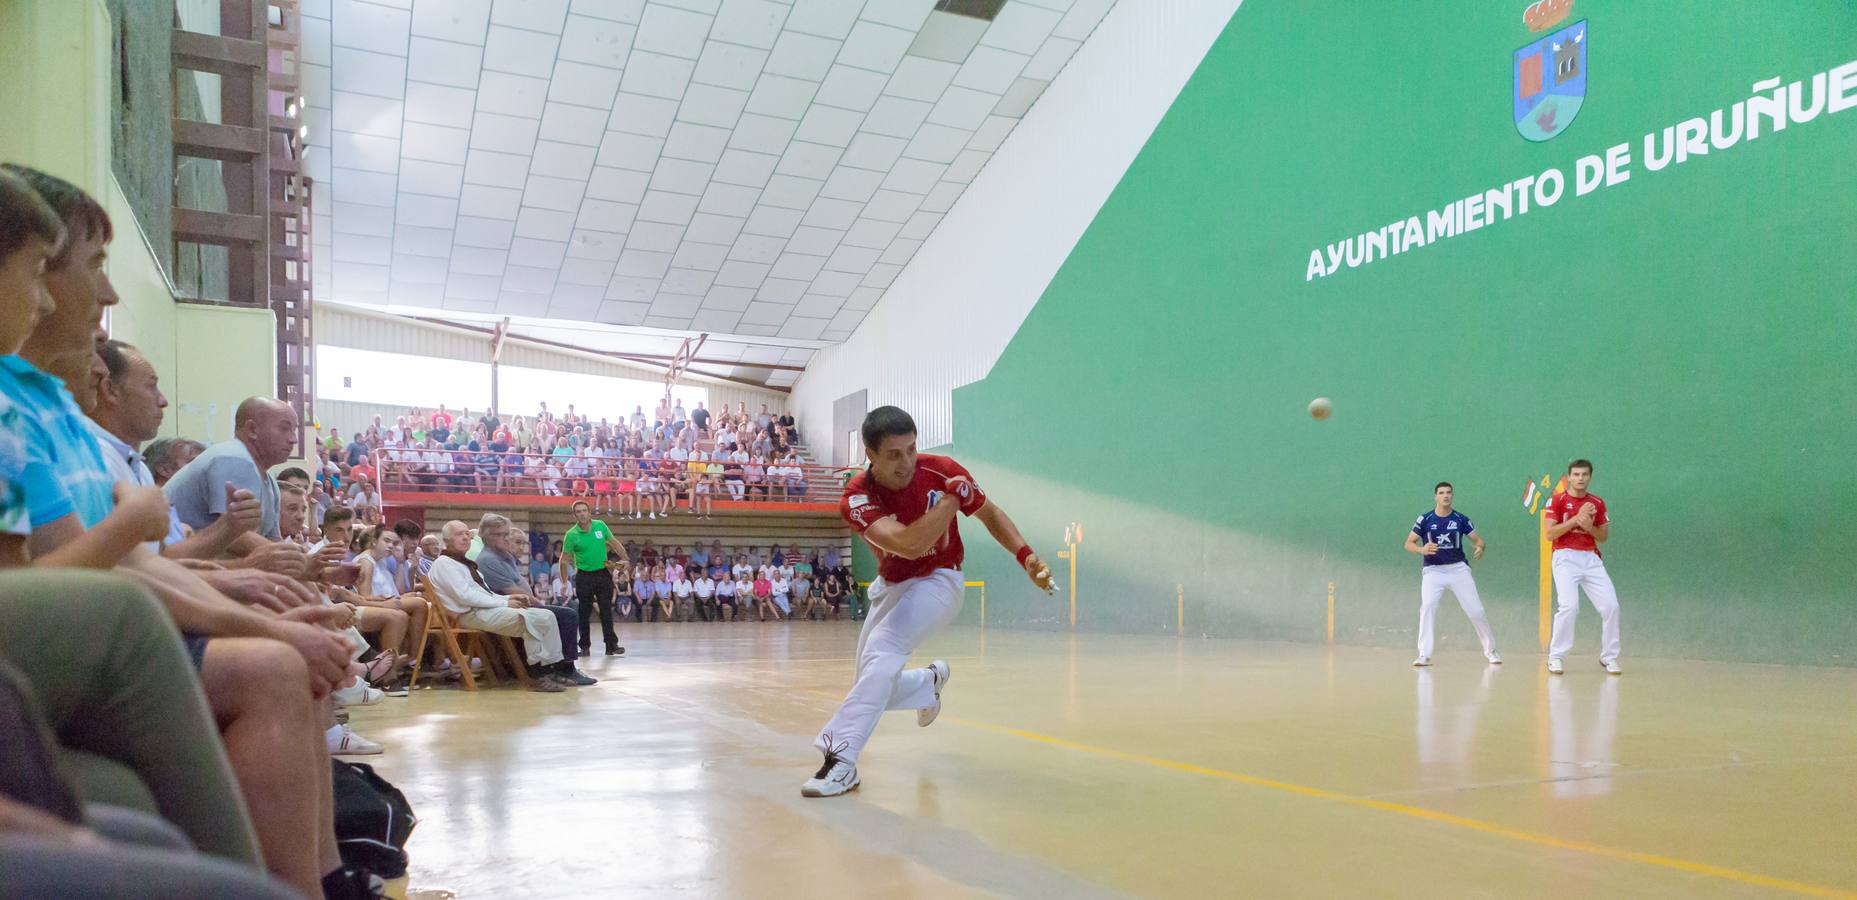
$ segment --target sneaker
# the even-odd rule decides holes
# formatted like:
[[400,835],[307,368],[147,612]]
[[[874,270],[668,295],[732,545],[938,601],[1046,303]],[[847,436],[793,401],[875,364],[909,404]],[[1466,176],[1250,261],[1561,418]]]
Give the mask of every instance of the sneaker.
[[384,692],[361,681],[357,681],[354,685],[334,691],[331,696],[336,702],[345,706],[366,706],[378,703],[386,696]]
[[1622,670],[1616,659],[1609,659],[1605,660],[1601,660],[1601,665],[1610,675],[1618,675],[1622,674]]
[[858,789],[860,783],[855,765],[833,754],[827,754],[821,767],[813,777],[805,782],[802,787],[802,797],[817,798],[838,796]]
[[384,695],[388,697],[405,697],[409,695],[411,686],[409,675],[404,673],[395,678],[393,682],[383,689]]
[[654,520],[658,518],[657,514],[654,510],[649,516],[649,519]]
[[1561,657],[1551,657],[1548,661],[1547,666],[1547,670],[1550,674],[1559,675],[1564,673],[1564,663]]
[[382,745],[367,739],[355,733],[345,724],[330,727],[325,733],[326,746],[330,755],[377,755],[382,753],[384,749]]
[[1412,661],[1411,665],[1414,667],[1427,667],[1431,665],[1431,658],[1428,656],[1419,656]]
[[932,706],[918,710],[918,727],[927,727],[937,718],[942,706],[940,697],[943,690],[951,679],[951,666],[944,660],[935,660],[927,667],[933,676],[934,684],[935,701]]
[[607,647],[604,655],[609,656],[623,656],[626,650],[621,646],[614,644]]
[[556,674],[575,686],[588,686],[598,683],[598,680],[581,672],[576,668],[571,667],[562,672]]
[[1493,651],[1485,655],[1489,664],[1494,665],[1503,665],[1503,660],[1499,653]]
[[567,687],[550,675],[532,675],[530,679],[530,690],[534,692],[555,693],[564,692]]

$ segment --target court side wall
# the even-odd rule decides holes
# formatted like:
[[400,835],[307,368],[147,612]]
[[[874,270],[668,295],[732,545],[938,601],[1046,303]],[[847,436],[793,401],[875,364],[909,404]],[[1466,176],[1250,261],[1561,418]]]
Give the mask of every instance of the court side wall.
[[[1052,563],[1066,524],[1082,522],[1080,627],[1155,633],[1174,630],[1179,601],[1187,634],[1322,641],[1332,583],[1338,641],[1411,646],[1421,565],[1400,543],[1445,479],[1491,549],[1474,571],[1502,647],[1514,655],[1537,651],[1538,521],[1523,509],[1525,486],[1589,456],[1614,523],[1604,554],[1622,602],[1625,653],[1845,666],[1857,661],[1857,541],[1853,528],[1857,305],[1857,7],[1833,0],[1790,5],[1578,2],[1569,19],[1539,34],[1524,28],[1521,2],[1402,4],[1246,4],[1232,19],[984,379],[953,392],[954,450]],[[1588,92],[1565,133],[1540,143],[1522,138],[1513,113],[1517,49],[1583,21]],[[1437,209],[1550,169],[1566,179],[1561,197],[1480,227],[1350,266],[1347,241]],[[971,578],[987,578],[991,624],[1063,625],[1069,599],[1036,596],[979,528],[966,523]],[[1628,177],[1580,194],[1578,160],[1616,148]],[[1767,78],[1762,98],[1802,81],[1785,127],[1740,105]],[[1665,156],[1664,128],[1704,128],[1688,159],[1653,170],[1646,146]],[[1468,625],[1447,597],[1440,620],[1443,651],[1475,647]],[[1596,656],[1598,620],[1583,611],[1575,657]],[[1314,396],[1333,397],[1335,417],[1316,423],[1304,410]],[[908,400],[877,381],[871,403]]]
[[845,343],[817,352],[791,393],[795,415],[816,451],[831,447],[821,432],[832,428],[834,400],[869,387],[872,406],[893,403],[913,411],[927,446],[953,441],[952,389],[985,376],[1235,9],[1239,0],[1124,0],[1109,11],[898,275]]

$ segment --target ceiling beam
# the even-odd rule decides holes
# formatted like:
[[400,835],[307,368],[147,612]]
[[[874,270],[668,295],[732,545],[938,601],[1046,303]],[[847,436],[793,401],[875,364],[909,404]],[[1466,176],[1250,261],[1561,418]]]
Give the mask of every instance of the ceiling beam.
[[[672,357],[651,354],[630,354],[592,349],[547,339],[511,334],[507,339],[574,351],[621,361],[668,368],[666,361]],[[714,372],[694,372],[701,376],[740,384],[779,393],[791,394],[791,388]],[[404,318],[490,336],[497,334],[494,330],[443,319],[420,316],[404,316]],[[805,367],[697,359],[690,362],[694,364],[719,365],[734,367],[757,368],[805,372]]]

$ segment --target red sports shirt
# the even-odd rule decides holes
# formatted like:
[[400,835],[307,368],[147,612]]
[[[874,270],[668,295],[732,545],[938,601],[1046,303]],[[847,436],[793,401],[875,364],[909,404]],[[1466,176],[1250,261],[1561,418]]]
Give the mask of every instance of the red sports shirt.
[[[861,535],[870,526],[887,517],[894,517],[905,526],[917,521],[940,499],[947,479],[957,476],[973,479],[969,472],[957,462],[945,456],[923,454],[918,456],[916,472],[910,484],[896,492],[880,487],[867,470],[856,475],[847,485],[841,501],[841,516]],[[907,559],[889,554],[872,544],[872,548],[880,562],[880,574],[886,582],[893,583],[925,575],[942,568],[960,568],[965,556],[956,523],[950,522],[948,530],[929,555],[918,559]],[[971,516],[986,504],[985,494],[975,485],[959,507],[963,514]]]
[[[1551,526],[1576,517],[1583,505],[1590,502],[1596,507],[1595,525],[1607,525],[1609,521],[1605,502],[1597,495],[1589,494],[1576,498],[1562,492],[1554,495],[1549,501],[1545,511],[1546,520]],[[1565,549],[1589,551],[1601,555],[1594,537],[1584,530],[1572,529],[1554,540],[1552,546],[1554,550]]]

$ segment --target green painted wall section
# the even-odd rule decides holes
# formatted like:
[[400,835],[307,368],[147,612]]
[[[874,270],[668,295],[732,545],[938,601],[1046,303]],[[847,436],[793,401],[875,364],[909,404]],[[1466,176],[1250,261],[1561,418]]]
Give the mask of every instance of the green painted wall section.
[[107,270],[122,300],[109,316],[111,335],[138,346],[155,366],[170,402],[163,426],[164,435],[182,435],[209,442],[230,436],[232,412],[246,396],[275,393],[275,320],[270,311],[176,303],[169,278],[154,248],[168,239],[146,234],[135,203],[112,171],[112,74],[118,32],[101,0],[0,0],[0,123],[0,160],[34,166],[80,185],[99,199],[111,216],[115,229]]
[[[1339,641],[1409,646],[1415,626],[1419,562],[1399,547],[1438,479],[1449,479],[1491,548],[1475,572],[1502,646],[1514,653],[1537,649],[1538,525],[1520,506],[1525,482],[1589,455],[1616,523],[1605,555],[1622,600],[1626,653],[1845,665],[1857,662],[1856,456],[1857,328],[1857,107],[1651,173],[1643,162],[1645,134],[1739,103],[1762,78],[1807,79],[1857,59],[1857,6],[1837,0],[1793,4],[1578,1],[1569,21],[1589,21],[1589,96],[1569,130],[1544,144],[1523,141],[1512,122],[1512,52],[1531,41],[1519,2],[1246,4],[1238,11],[986,380],[956,391],[954,450],[1054,566],[1064,525],[1082,521],[1080,627],[1145,632],[1173,630],[1178,584],[1190,634],[1322,641],[1329,582],[1334,583]],[[1305,281],[1309,251],[1554,166],[1567,175],[1566,195],[1554,206],[1325,278]],[[1061,623],[1067,599],[1038,596],[969,522],[970,576],[988,579],[991,622],[1035,626]],[[1631,180],[1574,197],[1575,160],[1625,142],[1632,150]],[[1468,625],[1447,599],[1439,633],[1444,649],[1475,647]],[[1597,616],[1585,608],[1576,655],[1597,651]],[[1314,396],[1334,397],[1335,418],[1316,423],[1304,411]]]

